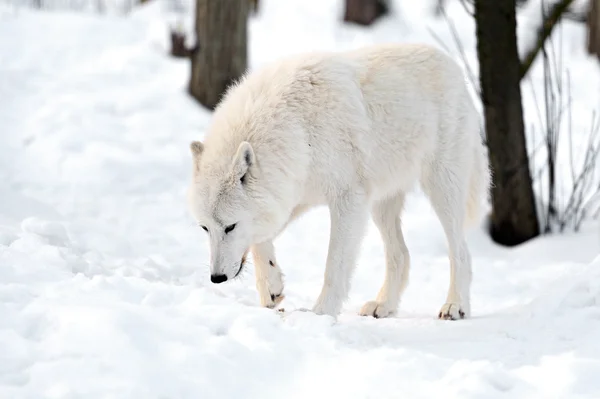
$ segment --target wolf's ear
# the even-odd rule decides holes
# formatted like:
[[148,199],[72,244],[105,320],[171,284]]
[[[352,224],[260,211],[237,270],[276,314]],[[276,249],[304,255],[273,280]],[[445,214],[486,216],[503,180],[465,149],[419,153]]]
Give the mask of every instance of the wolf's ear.
[[203,144],[199,141],[192,141],[190,144],[190,149],[192,154],[193,162],[195,170],[199,169],[198,168],[200,159],[203,152],[204,148]]
[[255,163],[255,154],[253,149],[250,143],[243,141],[239,146],[235,155],[233,159],[232,168],[232,172],[234,173],[235,177],[239,179],[242,184],[245,184],[247,174],[249,170]]

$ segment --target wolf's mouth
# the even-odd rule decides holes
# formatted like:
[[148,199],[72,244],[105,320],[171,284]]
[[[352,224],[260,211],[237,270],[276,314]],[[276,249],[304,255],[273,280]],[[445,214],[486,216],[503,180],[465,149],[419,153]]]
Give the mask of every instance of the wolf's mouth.
[[239,268],[234,277],[234,279],[238,277],[238,276],[242,271],[244,266],[244,262],[243,259],[240,263],[240,264]]
[[238,276],[242,271],[244,267],[245,264],[248,251],[246,251],[243,256],[240,262],[239,268],[234,277],[234,279],[238,277]]

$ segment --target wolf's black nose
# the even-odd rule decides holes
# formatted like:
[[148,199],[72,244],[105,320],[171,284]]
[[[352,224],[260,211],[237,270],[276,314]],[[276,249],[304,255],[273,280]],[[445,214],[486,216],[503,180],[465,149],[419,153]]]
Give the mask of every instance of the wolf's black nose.
[[214,274],[212,275],[211,276],[211,281],[212,283],[219,284],[224,282],[228,279],[226,275],[222,274]]

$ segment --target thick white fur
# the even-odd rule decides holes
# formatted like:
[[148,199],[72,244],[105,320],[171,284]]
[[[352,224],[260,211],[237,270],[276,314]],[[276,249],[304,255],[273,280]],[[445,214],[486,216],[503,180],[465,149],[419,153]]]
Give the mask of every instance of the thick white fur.
[[[471,101],[461,69],[450,57],[430,46],[417,44],[389,44],[336,53],[311,53],[288,57],[247,75],[228,91],[214,112],[212,124],[203,143],[192,142],[194,166],[189,196],[190,210],[199,223],[207,228],[210,239],[211,273],[233,279],[239,272],[249,249],[255,260],[257,286],[262,306],[272,307],[282,299],[283,284],[281,270],[276,260],[272,240],[294,219],[312,207],[324,205],[329,208],[331,225],[329,246],[322,290],[312,310],[318,314],[338,315],[348,294],[359,249],[370,215],[380,231],[386,254],[385,280],[375,300],[365,304],[359,314],[385,317],[395,313],[409,276],[409,254],[403,238],[400,218],[406,194],[419,182],[430,200],[447,236],[450,266],[450,283],[446,302],[438,314],[440,318],[455,319],[469,316],[470,310],[471,257],[463,234],[467,224],[477,219],[482,201],[486,199],[489,180],[488,164],[479,133],[478,115]],[[224,227],[235,223],[235,228],[226,235]]]

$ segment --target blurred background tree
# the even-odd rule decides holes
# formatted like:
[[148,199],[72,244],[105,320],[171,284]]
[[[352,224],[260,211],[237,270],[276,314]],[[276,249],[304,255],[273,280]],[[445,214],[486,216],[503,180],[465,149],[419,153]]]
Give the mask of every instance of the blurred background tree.
[[367,26],[372,24],[376,20],[382,16],[387,14],[389,10],[389,2],[386,0],[346,0],[345,2],[344,21]]
[[520,85],[521,75],[521,65],[518,53],[516,27],[516,0],[474,0],[477,37],[477,50],[479,61],[481,95],[483,104],[489,156],[493,177],[491,228],[490,232],[494,241],[506,245],[517,245],[538,235],[540,230],[537,215],[525,137]]
[[241,77],[247,68],[247,25],[250,6],[249,0],[196,0],[195,23],[196,40],[197,44],[191,56],[191,76],[189,84],[189,93],[204,106],[211,110],[215,108],[227,87],[235,80]]

